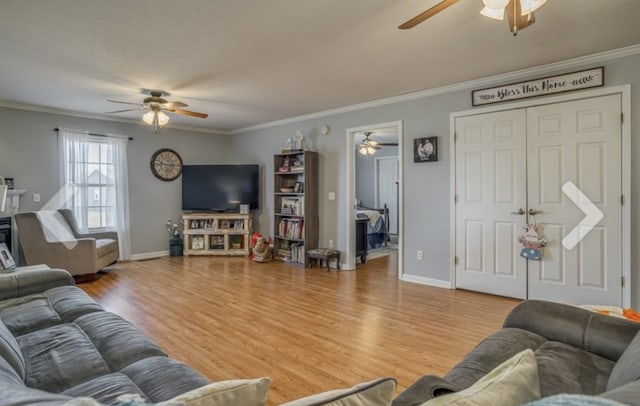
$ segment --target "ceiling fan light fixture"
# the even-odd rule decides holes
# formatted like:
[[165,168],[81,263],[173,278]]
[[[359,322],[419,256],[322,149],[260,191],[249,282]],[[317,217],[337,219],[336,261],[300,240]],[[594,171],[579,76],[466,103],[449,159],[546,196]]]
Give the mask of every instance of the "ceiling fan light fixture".
[[158,111],[157,113],[158,125],[161,127],[169,123],[170,118],[168,115],[161,111]]
[[521,9],[521,15],[525,15],[530,14],[535,11],[539,8],[546,3],[547,0],[518,0],[520,1]]
[[503,20],[504,18],[504,9],[493,9],[486,7],[484,7],[481,11],[480,13],[484,16],[492,19],[499,20]]
[[153,125],[154,124],[155,112],[151,110],[150,110],[142,116],[142,118],[143,122],[149,125]]
[[497,20],[504,20],[504,11],[510,0],[483,0],[484,7],[480,13],[485,16]]

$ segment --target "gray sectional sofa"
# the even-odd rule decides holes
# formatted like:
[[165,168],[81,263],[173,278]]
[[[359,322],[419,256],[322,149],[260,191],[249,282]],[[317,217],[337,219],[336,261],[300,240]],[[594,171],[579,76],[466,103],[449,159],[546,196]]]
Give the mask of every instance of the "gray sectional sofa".
[[[138,395],[146,401],[155,403],[165,401],[210,383],[207,379],[186,365],[170,358],[156,345],[130,323],[114,314],[107,312],[75,285],[73,278],[67,271],[46,269],[24,269],[12,274],[0,274],[0,406],[37,405],[62,405],[79,397],[90,397],[103,404],[114,404],[120,395]],[[525,381],[524,386],[535,386],[537,393],[533,399],[564,393],[588,395],[632,405],[640,405],[640,324],[594,313],[568,305],[538,301],[525,301],[514,308],[501,330],[485,339],[443,378],[426,374],[393,400],[393,406],[415,406],[429,400],[438,401],[451,394],[462,394],[493,375],[494,368],[527,352],[535,371],[529,377],[537,378],[535,383]],[[362,388],[357,386],[347,391],[347,395],[360,399],[361,404],[388,405],[393,395],[395,381],[388,379],[381,381],[388,395],[381,396],[373,384],[373,398],[389,400],[362,403]],[[524,402],[494,401],[492,393],[486,401],[473,403],[469,397],[456,404],[520,404]],[[295,401],[294,405],[327,404],[314,398],[311,403]],[[329,392],[328,400],[336,397],[335,392]],[[237,400],[224,404],[246,404]],[[492,383],[488,388],[500,386]]]
[[597,398],[607,399],[630,405],[640,405],[640,323],[595,313],[573,306],[551,302],[530,300],[517,305],[506,319],[501,330],[483,340],[460,362],[443,377],[424,375],[395,399],[392,406],[414,406],[446,394],[458,392],[468,388],[506,360],[526,349],[533,349],[537,366],[540,394],[542,398],[565,393],[587,395]]
[[105,404],[113,404],[121,394],[136,394],[152,402],[164,401],[209,383],[205,378],[186,365],[170,358],[140,331],[121,317],[105,311],[79,288],[75,287],[73,277],[65,270],[47,269],[0,275],[0,405],[62,405],[77,397],[91,397]]

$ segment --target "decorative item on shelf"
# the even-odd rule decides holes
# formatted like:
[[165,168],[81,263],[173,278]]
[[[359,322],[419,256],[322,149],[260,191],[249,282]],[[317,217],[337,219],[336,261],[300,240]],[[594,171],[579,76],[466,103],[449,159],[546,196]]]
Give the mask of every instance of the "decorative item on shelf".
[[294,149],[297,151],[301,151],[303,150],[305,146],[305,142],[304,135],[299,129],[294,136],[293,138],[294,144]]
[[280,190],[282,193],[289,193],[294,192],[294,188],[290,187],[284,187],[280,188]]
[[0,263],[2,266],[4,272],[12,272],[12,270],[16,268],[15,262],[6,244],[4,243],[0,243]]
[[240,214],[249,214],[250,206],[249,204],[240,204],[239,206],[239,210]]
[[171,257],[178,256],[183,256],[183,241],[180,235],[180,229],[178,224],[173,223],[171,219],[167,219],[166,228],[170,236],[169,247],[170,248],[169,253]]
[[293,190],[296,193],[303,193],[304,191],[304,183],[299,181],[295,183]]

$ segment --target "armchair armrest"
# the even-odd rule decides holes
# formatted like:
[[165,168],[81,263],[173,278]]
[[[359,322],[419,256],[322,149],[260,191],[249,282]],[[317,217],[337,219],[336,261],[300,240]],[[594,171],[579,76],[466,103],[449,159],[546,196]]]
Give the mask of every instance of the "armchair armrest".
[[462,390],[463,388],[434,375],[425,375],[420,378],[393,400],[392,406],[418,406],[429,400],[438,396]]
[[24,272],[19,268],[13,273],[0,275],[0,300],[9,299],[41,292],[59,286],[76,285],[73,277],[66,271],[62,269],[51,269],[31,270]]
[[117,240],[117,232],[113,231],[109,231],[90,233],[84,233],[80,231],[77,222],[70,209],[59,209],[58,211],[64,218],[70,227],[74,235],[78,238],[88,238],[103,239],[108,238],[112,239]]
[[117,232],[113,231],[103,231],[105,232],[83,233],[79,232],[75,234],[79,238],[83,238],[104,239],[110,239],[117,240],[118,236],[117,237]]
[[519,328],[539,334],[551,340],[565,343],[616,361],[624,351],[640,329],[640,324],[609,316],[599,314],[573,306],[564,304],[537,300],[529,300],[521,303],[512,310],[505,320],[503,327]]
[[597,396],[622,403],[626,405],[640,405],[640,380],[636,380],[628,383],[617,388],[610,390]]

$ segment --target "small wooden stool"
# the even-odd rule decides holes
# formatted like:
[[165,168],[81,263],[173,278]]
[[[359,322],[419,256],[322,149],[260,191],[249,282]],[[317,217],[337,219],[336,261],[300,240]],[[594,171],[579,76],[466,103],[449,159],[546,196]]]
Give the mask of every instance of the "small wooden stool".
[[322,267],[322,261],[324,260],[326,261],[327,271],[331,271],[329,263],[331,259],[336,259],[336,269],[340,270],[340,252],[337,250],[325,248],[318,248],[316,249],[312,249],[308,251],[309,262],[308,263],[308,267],[311,268],[313,263],[312,259],[316,259],[318,264]]

